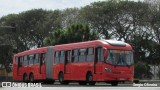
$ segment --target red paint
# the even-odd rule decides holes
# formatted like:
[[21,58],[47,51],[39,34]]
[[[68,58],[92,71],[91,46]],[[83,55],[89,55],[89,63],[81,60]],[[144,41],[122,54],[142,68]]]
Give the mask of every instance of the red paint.
[[[87,72],[91,72],[93,76],[93,80],[96,81],[110,81],[114,80],[121,81],[121,80],[126,81],[132,81],[133,79],[133,73],[131,73],[134,68],[134,66],[133,65],[129,67],[125,66],[115,66],[102,62],[98,62],[94,64],[95,56],[93,59],[92,57],[92,62],[76,62],[74,63],[70,61],[71,63],[66,64],[66,65],[62,63],[56,64],[54,64],[54,57],[53,60],[53,69],[52,67],[53,73],[53,79],[57,81],[60,71],[63,72],[65,81],[66,80],[86,80],[86,76]],[[14,55],[13,62],[13,79],[16,80],[22,80],[23,74],[26,73],[29,77],[29,74],[32,72],[34,74],[35,80],[45,80],[46,77],[45,72],[46,66],[44,65],[41,66],[41,75],[40,72],[40,65],[38,64],[27,66],[23,66],[19,69],[17,69],[17,64],[14,57],[23,56],[27,54],[40,53],[46,53],[47,49],[47,47],[42,47],[44,48],[40,48],[23,52]],[[59,45],[54,46],[54,52],[64,50],[62,51],[66,51],[70,50],[72,54],[72,50],[77,49],[79,49],[94,48],[94,55],[96,55],[95,50],[97,46],[97,45],[101,45],[102,48],[106,50],[110,49],[119,50],[126,50],[133,51],[131,46],[130,45],[126,43],[126,45],[125,47],[113,46],[100,40],[94,40],[96,41],[91,41],[85,42],[75,43]],[[111,69],[113,71],[111,72],[106,72],[105,69],[106,67]],[[69,57],[71,61],[72,59],[72,55]],[[108,54],[106,52],[105,54],[106,58]],[[95,64],[95,68],[94,70],[94,66]],[[17,71],[18,70],[20,71]]]

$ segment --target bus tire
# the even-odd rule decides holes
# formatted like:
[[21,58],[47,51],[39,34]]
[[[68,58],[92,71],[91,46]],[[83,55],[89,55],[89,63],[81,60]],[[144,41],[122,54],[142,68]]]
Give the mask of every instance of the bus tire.
[[118,86],[118,82],[116,81],[114,81],[110,83],[112,84],[110,85],[114,86]]
[[62,72],[60,72],[59,75],[59,80],[60,84],[67,84],[70,83],[64,80],[64,76]]
[[87,74],[87,78],[86,79],[90,86],[91,85],[95,85],[96,82],[93,81],[93,76],[90,72],[88,73]]
[[32,82],[34,82],[34,76],[32,72],[29,77],[29,81]]
[[28,78],[26,73],[24,73],[23,76],[23,82],[28,83]]

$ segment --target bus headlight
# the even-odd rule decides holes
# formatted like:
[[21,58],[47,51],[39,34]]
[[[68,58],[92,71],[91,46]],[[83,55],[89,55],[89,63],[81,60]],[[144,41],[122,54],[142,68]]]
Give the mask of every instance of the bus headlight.
[[109,68],[105,68],[105,71],[110,72],[111,72],[113,71]]

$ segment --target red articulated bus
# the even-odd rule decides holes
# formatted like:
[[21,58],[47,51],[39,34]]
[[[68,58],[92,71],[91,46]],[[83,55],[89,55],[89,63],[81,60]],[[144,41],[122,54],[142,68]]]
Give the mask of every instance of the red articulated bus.
[[65,44],[46,47],[36,49],[23,52],[14,55],[13,62],[13,78],[14,80],[29,81],[31,82],[40,80],[53,82],[58,79],[61,84],[67,84],[71,81],[75,81],[79,82],[80,85],[86,85],[87,83],[90,85],[95,85],[96,82],[103,82],[110,83],[114,86],[118,85],[118,82],[133,81],[134,73],[133,49],[132,49],[131,45],[121,41],[107,40],[93,40],[95,41],[90,41],[75,43]]

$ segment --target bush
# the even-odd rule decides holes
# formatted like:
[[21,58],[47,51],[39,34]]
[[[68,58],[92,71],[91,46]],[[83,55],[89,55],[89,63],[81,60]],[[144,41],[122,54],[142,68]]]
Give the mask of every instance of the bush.
[[146,78],[151,78],[152,77],[152,73],[150,72],[150,68],[148,64],[144,62],[140,61],[138,61],[135,65],[135,73],[134,74],[135,78],[143,79]]

